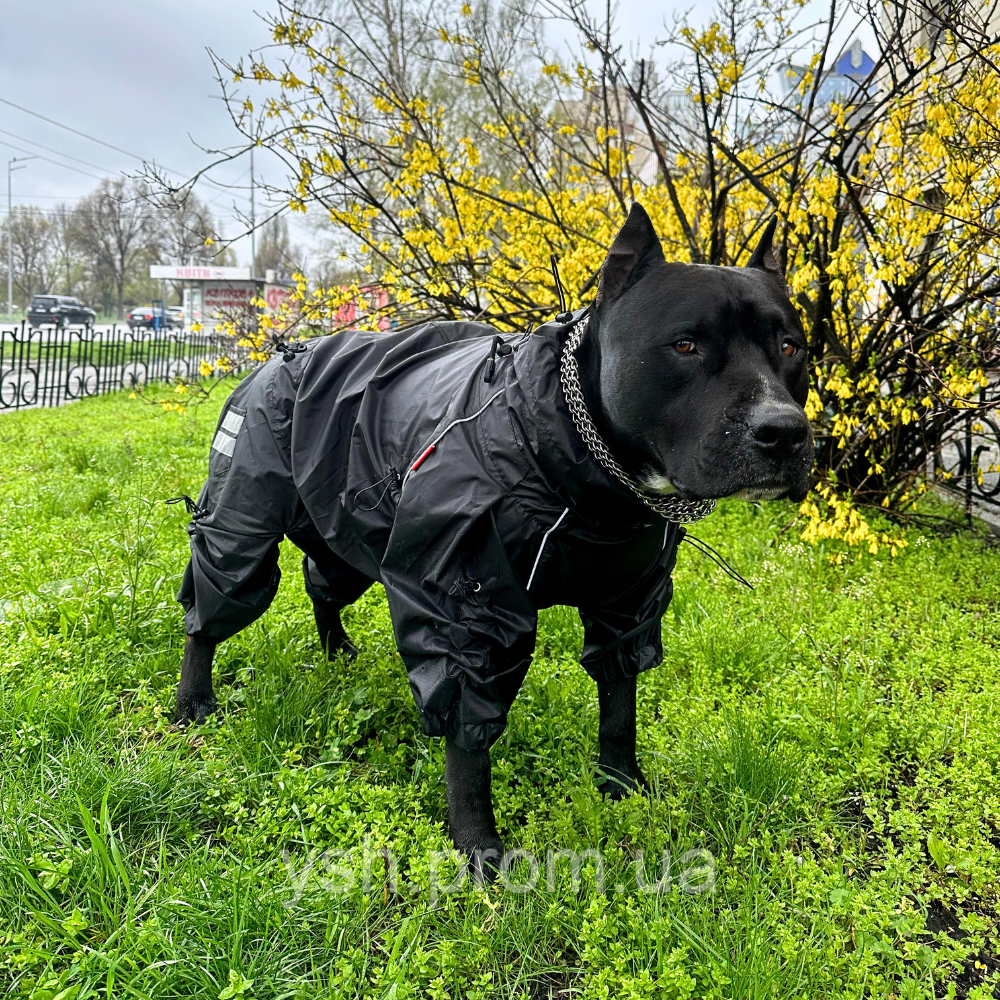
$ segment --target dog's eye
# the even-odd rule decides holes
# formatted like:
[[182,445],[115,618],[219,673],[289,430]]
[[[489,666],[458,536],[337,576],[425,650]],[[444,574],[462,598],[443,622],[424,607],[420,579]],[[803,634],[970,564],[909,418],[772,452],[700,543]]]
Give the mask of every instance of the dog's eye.
[[688,354],[694,351],[695,347],[693,340],[684,339],[674,342],[672,346],[678,354]]
[[781,349],[783,354],[788,357],[792,357],[799,352],[799,347],[795,343],[787,339],[782,342]]

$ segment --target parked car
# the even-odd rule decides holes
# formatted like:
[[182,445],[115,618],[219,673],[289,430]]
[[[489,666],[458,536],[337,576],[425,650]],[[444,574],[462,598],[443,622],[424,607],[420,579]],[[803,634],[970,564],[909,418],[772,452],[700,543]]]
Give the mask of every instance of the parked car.
[[28,309],[28,320],[31,327],[35,328],[45,325],[54,325],[58,327],[71,324],[92,325],[96,315],[94,311],[82,304],[78,298],[66,296],[44,295],[36,295],[31,299]]
[[131,330],[135,331],[141,329],[152,329],[156,328],[163,329],[169,325],[169,318],[164,316],[161,306],[154,306],[150,304],[133,308],[126,316],[126,320]]
[[167,307],[166,311],[167,315],[167,323],[169,328],[184,328],[184,312],[183,308],[179,306],[174,307]]

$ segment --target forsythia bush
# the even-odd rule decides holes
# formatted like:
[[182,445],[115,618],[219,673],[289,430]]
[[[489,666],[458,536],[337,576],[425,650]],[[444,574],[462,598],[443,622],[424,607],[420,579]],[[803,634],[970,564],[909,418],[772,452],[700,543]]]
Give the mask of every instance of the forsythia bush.
[[[669,88],[646,63],[628,64],[578,4],[568,2],[562,12],[580,36],[579,59],[558,59],[544,48],[531,16],[464,5],[431,24],[422,8],[385,9],[357,1],[320,9],[287,2],[273,21],[274,52],[224,69],[235,81],[260,83],[264,100],[233,102],[233,112],[252,140],[282,155],[294,178],[284,195],[294,210],[319,210],[352,241],[348,253],[391,297],[368,321],[474,317],[511,330],[542,320],[558,309],[549,257],[555,256],[573,308],[592,298],[599,266],[633,199],[642,200],[660,234],[669,260],[741,264],[770,214],[779,215],[780,261],[809,340],[815,379],[808,406],[818,445],[817,488],[801,509],[807,540],[832,539],[894,553],[905,543],[897,531],[876,529],[866,509],[900,515],[946,471],[935,471],[934,454],[979,403],[995,353],[996,215],[1000,194],[997,159],[1000,48],[972,50],[954,24],[929,50],[903,20],[855,91],[824,105],[816,97],[829,62],[815,55],[783,102],[766,98],[775,72],[787,59],[800,3],[771,4],[769,25],[734,0],[705,29],[682,24],[669,40],[678,54]],[[235,339],[262,358],[272,335],[335,328],[340,309],[364,287],[310,288],[301,276],[289,309]]]

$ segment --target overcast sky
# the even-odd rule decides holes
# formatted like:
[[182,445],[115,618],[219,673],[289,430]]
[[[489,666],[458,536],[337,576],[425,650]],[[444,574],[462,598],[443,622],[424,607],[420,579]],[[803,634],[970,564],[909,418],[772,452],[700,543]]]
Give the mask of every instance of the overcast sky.
[[[201,167],[208,158],[195,144],[217,148],[233,143],[237,137],[222,102],[207,95],[219,92],[207,47],[234,59],[269,40],[267,30],[249,0],[86,0],[35,0],[34,4],[4,4],[0,92],[2,98],[127,151],[186,175]],[[12,146],[61,162],[62,167],[38,158],[13,174],[14,201],[50,208],[62,201],[73,201],[93,189],[99,177],[140,169],[141,162],[0,102],[0,151],[4,161],[25,155]],[[225,231],[234,234],[239,229],[234,214],[234,193],[198,186],[198,193],[209,202]],[[249,163],[244,159],[215,173],[220,181],[248,185]],[[236,192],[238,206],[247,209],[247,191]],[[2,176],[2,210],[6,212],[6,176]],[[58,155],[23,140],[29,140],[58,151]],[[248,248],[236,247],[241,258],[248,257]]]
[[[1,20],[2,42],[0,65],[0,98],[175,171],[179,179],[206,164],[207,158],[197,145],[219,148],[237,141],[223,103],[208,96],[219,92],[207,48],[233,60],[270,40],[267,28],[255,11],[268,11],[269,0],[88,0],[36,0],[30,3],[5,3]],[[33,153],[62,165],[38,158],[13,174],[14,201],[50,209],[62,201],[73,202],[96,186],[97,178],[139,169],[140,161],[0,102],[0,169],[11,158]],[[623,40],[641,40],[643,50],[662,29],[663,19],[673,6],[641,0],[623,0],[618,11]],[[240,231],[235,210],[248,208],[247,191],[225,192],[200,185],[196,191],[210,204],[226,235]],[[213,176],[223,183],[249,185],[249,162],[245,159],[218,169]],[[248,240],[235,245],[241,264],[249,258]],[[6,213],[6,176],[0,176],[2,211]],[[297,242],[308,242],[309,236],[298,224]],[[257,164],[265,175],[276,168],[265,161]],[[547,37],[557,43],[560,32],[554,25]],[[698,11],[711,9],[709,0],[698,0]]]

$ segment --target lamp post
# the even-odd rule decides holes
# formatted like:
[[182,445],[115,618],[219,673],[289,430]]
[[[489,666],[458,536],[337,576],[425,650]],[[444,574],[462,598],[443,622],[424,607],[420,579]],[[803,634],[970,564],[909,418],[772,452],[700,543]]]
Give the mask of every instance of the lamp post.
[[250,149],[250,207],[251,229],[251,278],[255,277],[254,273],[256,261],[256,229],[255,206],[255,184],[254,161],[254,148],[256,144],[256,136],[254,130],[254,119],[251,113],[251,133],[252,143]]
[[8,211],[7,216],[8,256],[7,269],[8,303],[8,319],[13,321],[12,290],[12,268],[13,264],[12,245],[12,172],[25,168],[24,163],[20,166],[14,166],[16,162],[36,159],[36,156],[12,157],[8,162]]

